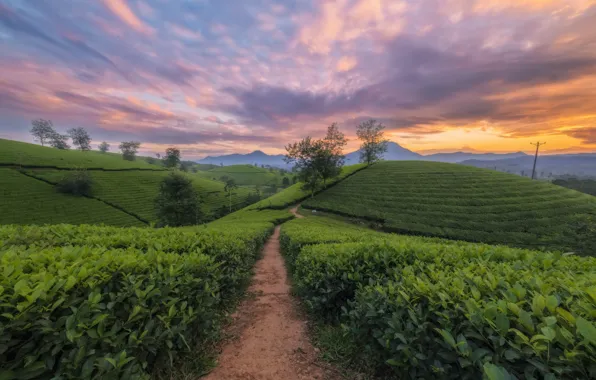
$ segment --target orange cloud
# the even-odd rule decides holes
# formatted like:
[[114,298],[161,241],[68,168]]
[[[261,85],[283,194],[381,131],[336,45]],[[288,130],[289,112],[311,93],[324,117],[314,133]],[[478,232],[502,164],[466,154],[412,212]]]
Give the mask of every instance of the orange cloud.
[[348,71],[352,69],[357,65],[357,60],[355,59],[357,58],[344,56],[338,62],[336,67],[339,72],[343,72]]
[[103,0],[105,5],[117,16],[124,22],[137,31],[146,34],[153,34],[154,30],[137,17],[133,12],[128,6],[124,0]]

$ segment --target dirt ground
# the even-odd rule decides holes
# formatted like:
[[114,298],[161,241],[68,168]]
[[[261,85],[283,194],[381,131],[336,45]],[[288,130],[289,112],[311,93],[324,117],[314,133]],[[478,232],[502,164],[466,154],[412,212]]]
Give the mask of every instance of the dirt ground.
[[[283,259],[280,253],[279,236],[280,227],[276,226],[274,233],[264,247],[262,259],[257,262],[254,276],[249,292],[253,293],[255,297],[249,297],[240,305],[228,333],[238,336],[226,344],[219,358],[218,365],[204,380],[229,379],[297,380],[302,379],[339,379],[335,372],[326,365],[318,362],[316,350],[308,340],[306,320],[300,315],[296,301],[290,294],[287,274]],[[295,213],[296,209],[290,210]]]

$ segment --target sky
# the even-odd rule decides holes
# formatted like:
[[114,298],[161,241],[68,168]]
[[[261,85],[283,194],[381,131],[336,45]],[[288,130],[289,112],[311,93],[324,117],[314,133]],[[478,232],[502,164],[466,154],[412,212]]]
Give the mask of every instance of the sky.
[[282,1],[262,0],[0,0],[0,137],[33,142],[28,132],[34,118],[50,119],[59,131],[81,126],[89,130],[95,145],[104,140],[116,147],[123,140],[142,141],[142,153],[158,153],[173,145],[181,149],[184,158],[195,159],[210,155],[248,152],[259,149],[271,154],[284,152],[284,145],[307,136],[321,137],[329,124],[337,122],[350,139],[348,150],[357,149],[356,126],[371,117],[385,124],[387,138],[420,153],[464,151],[473,152],[533,151],[532,141],[546,142],[544,153],[596,152],[596,0],[286,0]]

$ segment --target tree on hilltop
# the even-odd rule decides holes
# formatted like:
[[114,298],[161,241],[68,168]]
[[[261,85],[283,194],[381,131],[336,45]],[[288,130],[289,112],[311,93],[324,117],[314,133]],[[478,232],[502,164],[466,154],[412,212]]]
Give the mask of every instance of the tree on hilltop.
[[99,151],[103,153],[105,153],[109,151],[110,146],[111,145],[104,141],[99,146]]
[[126,160],[130,161],[134,161],[136,158],[136,154],[142,143],[133,141],[129,141],[127,142],[122,142],[119,146],[120,151],[121,149],[123,159]]
[[68,134],[72,140],[73,145],[77,147],[82,151],[87,151],[91,149],[91,137],[85,129],[81,127],[72,128],[67,131]]
[[231,213],[232,209],[232,202],[231,204],[232,198],[232,192],[233,190],[239,188],[233,179],[228,179],[225,186],[224,185],[224,190],[229,196],[229,210]]
[[66,150],[70,148],[70,144],[69,146],[68,141],[69,136],[67,135],[63,135],[55,131],[50,135],[49,140],[49,142],[52,147],[63,150]]
[[384,137],[384,132],[385,126],[375,120],[371,119],[361,123],[357,128],[357,136],[362,142],[360,149],[360,161],[370,165],[382,159],[383,155],[387,150],[387,145],[388,141]]
[[179,148],[171,147],[166,149],[166,151],[165,155],[163,159],[164,166],[168,168],[177,168],[181,161],[180,158],[180,152]]
[[303,188],[311,191],[311,198],[321,182],[325,188],[327,180],[338,175],[344,163],[345,159],[342,152],[347,142],[344,134],[340,132],[338,126],[334,123],[328,128],[327,135],[321,140],[313,139],[309,136],[298,142],[292,143],[285,147],[287,152],[284,159],[287,163],[294,164],[292,171],[297,173],[297,177],[304,183]]
[[32,126],[30,133],[33,135],[34,139],[40,142],[42,146],[45,146],[45,143],[50,141],[52,137],[56,132],[53,128],[53,124],[51,120],[40,119],[36,119],[31,122]]

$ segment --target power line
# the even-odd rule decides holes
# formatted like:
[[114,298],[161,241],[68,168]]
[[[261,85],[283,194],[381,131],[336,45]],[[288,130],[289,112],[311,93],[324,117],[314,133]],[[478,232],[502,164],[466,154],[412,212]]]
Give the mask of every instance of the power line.
[[532,172],[532,177],[530,178],[534,179],[535,177],[535,172],[537,160],[539,149],[540,146],[546,144],[546,142],[539,142],[535,143],[531,143],[531,145],[535,145],[536,147],[535,157],[534,160]]

